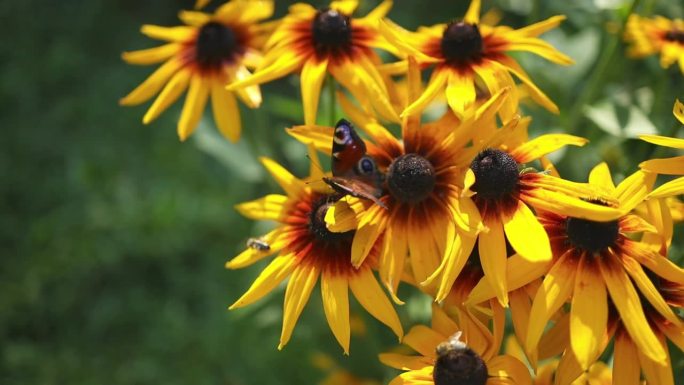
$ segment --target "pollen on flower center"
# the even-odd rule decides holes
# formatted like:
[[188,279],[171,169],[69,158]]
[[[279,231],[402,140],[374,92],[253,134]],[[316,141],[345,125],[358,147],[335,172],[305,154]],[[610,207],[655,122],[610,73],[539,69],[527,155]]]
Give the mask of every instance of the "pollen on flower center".
[[482,358],[470,348],[458,346],[447,350],[439,355],[434,365],[433,374],[433,380],[435,385],[484,385],[487,383],[488,373],[486,364]]
[[673,41],[684,44],[684,30],[680,30],[674,29],[675,30],[668,31],[665,35],[665,40],[672,41]]
[[201,68],[208,69],[215,69],[220,68],[223,63],[231,60],[239,48],[239,41],[234,31],[230,28],[218,22],[208,22],[202,26],[199,30],[196,43],[196,55],[195,60]]
[[591,253],[598,253],[609,247],[614,246],[619,234],[619,228],[618,221],[602,222],[598,222],[577,218],[569,217],[566,222],[566,231],[569,241],[576,247]]
[[434,166],[428,160],[421,156],[410,152],[395,159],[390,166],[388,171],[387,182],[390,193],[401,202],[408,203],[417,203],[425,199],[433,192],[436,182],[436,178]]
[[344,52],[350,48],[352,35],[351,18],[332,9],[322,9],[317,12],[312,24],[312,32],[314,47],[319,56],[325,55],[331,53]]
[[483,49],[483,41],[477,24],[469,24],[462,22],[453,22],[448,25],[443,34],[441,42],[441,51],[447,62],[458,65],[470,61],[480,59]]
[[353,237],[354,231],[339,233],[332,232],[328,229],[325,221],[325,217],[328,210],[335,202],[330,201],[330,197],[327,196],[320,199],[313,204],[309,219],[309,231],[318,240],[328,243],[346,240],[349,240]]
[[494,149],[486,149],[478,154],[478,155],[472,162],[470,166],[475,175],[476,180],[471,189],[476,192],[478,197],[482,199],[498,199],[514,192],[519,181],[518,163],[508,154],[500,150]]

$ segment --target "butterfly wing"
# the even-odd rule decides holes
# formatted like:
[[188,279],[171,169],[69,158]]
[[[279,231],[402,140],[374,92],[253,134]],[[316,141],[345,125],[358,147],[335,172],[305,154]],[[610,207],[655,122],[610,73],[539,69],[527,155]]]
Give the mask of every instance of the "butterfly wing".
[[364,142],[358,135],[350,122],[342,118],[335,127],[332,146],[332,174],[336,177],[354,177],[356,173],[355,168],[360,159],[366,154],[366,147]]

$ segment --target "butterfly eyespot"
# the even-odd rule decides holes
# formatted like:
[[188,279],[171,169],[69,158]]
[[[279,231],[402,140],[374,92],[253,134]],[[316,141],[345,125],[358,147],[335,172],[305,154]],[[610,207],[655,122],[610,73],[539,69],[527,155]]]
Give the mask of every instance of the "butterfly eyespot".
[[359,174],[362,175],[369,175],[373,174],[376,170],[376,166],[374,161],[371,158],[364,156],[359,161],[357,165],[357,169]]

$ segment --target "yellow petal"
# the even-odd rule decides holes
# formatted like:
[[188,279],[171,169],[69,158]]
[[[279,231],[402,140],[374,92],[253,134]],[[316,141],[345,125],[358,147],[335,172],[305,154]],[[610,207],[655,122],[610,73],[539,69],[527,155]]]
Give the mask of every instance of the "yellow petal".
[[282,189],[286,192],[289,197],[297,197],[304,190],[305,186],[304,182],[294,176],[277,162],[265,157],[260,158],[263,165]]
[[285,53],[279,56],[273,63],[266,67],[258,70],[252,76],[233,82],[226,88],[231,91],[241,88],[260,84],[268,82],[287,75],[292,72],[298,69],[306,58],[293,52],[287,51]]
[[369,209],[359,220],[359,224],[352,243],[352,255],[351,259],[352,263],[355,267],[360,267],[373,247],[376,241],[383,231],[387,220],[387,214],[385,209],[375,203]]
[[358,6],[358,0],[338,0],[330,2],[330,8],[338,11],[348,16],[354,13],[354,12]]
[[674,175],[680,175],[684,174],[684,156],[677,156],[677,157],[662,159],[653,159],[644,161],[639,164],[639,166],[642,170],[661,174]]
[[[684,149],[684,139],[655,135],[649,135],[643,134],[645,135],[639,135],[639,138],[650,143],[656,144],[662,146],[680,149]],[[677,101],[680,105],[684,105],[681,102]]]
[[292,332],[303,309],[309,299],[312,290],[318,279],[319,271],[315,266],[299,265],[294,271],[291,276],[286,289],[283,313],[283,322],[280,340],[277,350],[280,350],[289,342]]
[[476,96],[474,81],[472,75],[467,74],[463,74],[453,71],[449,73],[448,82],[446,89],[446,95],[447,101],[453,112],[460,118],[462,118],[466,109],[474,103]]
[[204,12],[195,11],[191,11],[181,10],[178,14],[179,19],[184,23],[188,25],[196,27],[200,27],[211,20],[211,15]]
[[[516,254],[507,259],[506,270],[506,280],[508,284],[508,290],[512,291],[520,288],[542,276],[550,269],[550,262],[532,262]],[[466,304],[472,305],[480,303],[496,296],[493,288],[487,279],[481,279],[471,292],[467,300]]]
[[[240,88],[234,91],[247,106],[251,108],[258,108],[262,102],[262,98],[259,86],[248,86]],[[245,66],[236,66],[233,72],[229,73],[230,82],[239,81],[249,78],[252,74]]]
[[640,368],[637,350],[636,346],[634,344],[625,333],[619,333],[615,340],[615,346],[613,376],[613,383],[621,385],[640,385]]
[[246,217],[251,219],[260,220],[280,220],[286,212],[286,204],[288,201],[288,197],[283,195],[274,194],[270,194],[259,199],[239,204],[235,206],[236,210]]
[[663,184],[650,193],[648,197],[652,199],[664,198],[684,193],[684,176]]
[[400,341],[404,333],[398,317],[391,303],[376,280],[370,268],[361,268],[357,273],[350,277],[349,284],[351,290],[357,300],[371,315],[390,328],[397,336]]
[[449,293],[455,281],[465,265],[474,247],[477,238],[464,235],[459,235],[454,241],[449,253],[444,257],[442,263],[436,272],[441,272],[441,277],[437,293],[434,300],[439,302],[445,299]]
[[554,114],[558,114],[559,110],[556,104],[551,101],[546,94],[545,94],[536,86],[525,72],[513,58],[500,58],[498,61],[504,64],[506,68],[518,78],[524,85],[529,95],[534,101]]
[[224,85],[218,82],[213,82],[211,90],[212,109],[215,121],[222,135],[234,143],[239,139],[241,130],[241,122],[239,109],[234,95],[225,89]]
[[316,115],[318,107],[321,88],[324,79],[327,72],[327,67],[328,63],[327,59],[321,60],[319,61],[312,58],[304,63],[300,80],[301,84],[302,100],[304,107],[304,116],[306,125],[314,125],[316,122]]
[[389,42],[403,52],[421,62],[434,62],[438,60],[426,55],[416,48],[410,43],[412,39],[410,33],[401,27],[387,19],[383,19],[378,22],[378,30]]
[[127,52],[122,53],[122,59],[130,64],[143,65],[155,64],[163,61],[169,58],[178,52],[179,52],[181,46],[176,43],[171,43],[152,48]]
[[416,325],[411,328],[408,333],[404,336],[403,343],[407,345],[422,355],[428,357],[435,357],[436,353],[435,350],[438,345],[446,340],[449,336],[442,335],[436,331],[424,325]]
[[522,164],[531,162],[540,158],[543,156],[569,145],[582,146],[586,144],[588,140],[576,136],[564,134],[546,134],[531,140],[518,147],[510,152],[510,155],[514,157],[518,163]]
[[246,292],[233,304],[228,308],[231,310],[246,306],[258,300],[271,291],[291,273],[297,264],[295,256],[291,254],[276,257],[259,275]]
[[265,257],[274,253],[282,249],[286,241],[283,237],[279,236],[282,234],[282,228],[276,228],[276,229],[259,238],[261,240],[270,246],[267,250],[265,250],[258,248],[247,247],[244,251],[226,263],[225,266],[228,269],[237,269],[249,266]]
[[[673,113],[680,123],[684,124],[684,103],[681,102],[677,99],[675,102],[673,109]],[[679,139],[681,140],[677,141],[679,147],[677,148],[684,148],[684,140]],[[680,58],[680,66],[682,62]]]
[[424,92],[420,96],[419,98],[412,103],[402,112],[401,117],[413,115],[419,113],[444,89],[448,79],[448,71],[444,70],[435,70]]
[[332,152],[333,133],[334,129],[333,127],[313,125],[314,126],[306,125],[301,126],[294,126],[286,130],[286,132],[301,142],[307,144],[312,144],[320,151],[329,154]]
[[189,88],[177,127],[178,134],[181,141],[185,140],[193,133],[202,117],[206,103],[210,90],[210,86],[207,79],[203,78],[201,75],[195,74],[190,81]]
[[509,379],[512,384],[521,385],[527,384],[528,385],[532,385],[532,382],[528,368],[524,364],[514,357],[507,355],[501,355],[488,360],[487,365],[488,373],[490,378],[494,378]]
[[329,271],[323,271],[321,282],[321,291],[323,299],[323,306],[328,323],[335,337],[343,348],[345,354],[349,355],[350,331],[348,293],[348,286],[346,277],[342,276],[337,276],[333,273]]
[[622,263],[625,269],[639,289],[640,293],[647,299],[651,306],[655,309],[666,319],[673,324],[684,328],[684,325],[678,316],[673,311],[671,307],[666,302],[659,291],[638,262],[631,258],[626,257],[622,259]]
[[405,262],[408,255],[408,249],[405,231],[397,225],[392,227],[388,227],[383,236],[384,240],[384,246],[381,257],[379,272],[382,281],[390,293],[392,300],[397,304],[402,305],[405,303],[397,297],[397,289],[404,271]]
[[328,208],[325,217],[325,221],[329,230],[333,232],[344,232],[356,230],[358,222],[357,219],[356,214],[346,201],[340,200]]
[[666,358],[666,354],[646,320],[638,294],[622,267],[609,259],[599,259],[600,270],[612,299],[625,327],[629,333],[631,338],[643,353],[651,359],[663,362]]
[[512,33],[519,36],[534,37],[538,36],[543,33],[556,27],[563,21],[567,18],[563,15],[556,15],[544,20],[516,30]]
[[592,264],[587,258],[583,258],[578,267],[572,300],[570,320],[570,337],[571,346],[582,369],[586,371],[595,361],[600,353],[599,348],[600,342],[607,330],[608,314],[607,294],[601,276],[597,271],[598,267]]
[[605,189],[607,192],[612,194],[615,190],[615,186],[613,182],[611,174],[607,163],[603,162],[596,166],[592,169],[589,175],[589,185],[599,186]]
[[379,358],[380,362],[386,365],[396,369],[405,370],[417,370],[429,366],[433,365],[432,360],[426,357],[422,356],[409,356],[401,354],[393,353],[380,353]]
[[548,235],[539,221],[523,201],[517,201],[517,207],[514,213],[504,220],[504,227],[507,238],[514,250],[522,257],[532,262],[542,262],[551,260],[552,254]]
[[153,39],[162,40],[172,42],[183,42],[189,39],[195,32],[196,28],[185,26],[169,27],[165,27],[153,25],[142,25],[141,31],[143,34]]
[[525,346],[529,358],[535,357],[534,352],[550,317],[563,305],[572,292],[576,270],[575,262],[567,254],[563,254],[557,261],[546,276],[534,299],[532,307]]
[[118,102],[122,105],[136,105],[146,101],[162,89],[168,80],[176,71],[182,67],[182,62],[179,60],[174,58],[166,62],[161,66],[141,84]]
[[148,124],[155,119],[172,104],[175,102],[186,89],[190,79],[191,73],[189,70],[181,70],[176,73],[166,85],[159,95],[155,100],[146,113],[143,118],[143,123]]
[[[671,385],[675,385],[673,376],[672,363],[668,354],[667,358],[665,362],[655,362],[649,359],[639,352],[637,351],[639,356],[639,360],[645,378],[648,384]],[[667,343],[663,335],[659,333],[658,338],[663,348],[667,354]]]
[[471,0],[469,7],[463,19],[465,23],[472,24],[478,24],[479,22],[481,6],[481,0]]
[[490,231],[486,233],[482,232],[479,236],[479,252],[481,264],[486,278],[488,279],[491,286],[493,287],[497,297],[502,306],[508,307],[508,288],[506,280],[506,267],[507,257],[504,233],[502,224],[496,220],[491,223],[487,222],[486,224]]

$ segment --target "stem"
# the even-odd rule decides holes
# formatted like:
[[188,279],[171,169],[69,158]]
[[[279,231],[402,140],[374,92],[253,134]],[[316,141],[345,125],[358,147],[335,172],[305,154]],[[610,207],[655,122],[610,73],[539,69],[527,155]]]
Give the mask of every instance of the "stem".
[[334,78],[330,75],[328,75],[327,83],[329,107],[329,126],[334,127],[336,123],[336,86]]
[[622,18],[618,32],[610,41],[606,43],[601,56],[585,87],[570,110],[567,126],[568,133],[581,134],[582,129],[577,127],[578,123],[583,117],[583,107],[593,101],[600,87],[603,86],[604,78],[608,72],[618,47],[622,39],[628,18],[638,6],[641,0],[633,0],[633,1],[626,15]]

